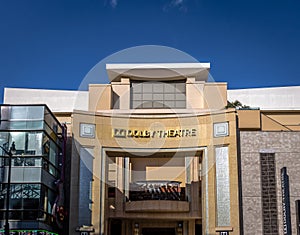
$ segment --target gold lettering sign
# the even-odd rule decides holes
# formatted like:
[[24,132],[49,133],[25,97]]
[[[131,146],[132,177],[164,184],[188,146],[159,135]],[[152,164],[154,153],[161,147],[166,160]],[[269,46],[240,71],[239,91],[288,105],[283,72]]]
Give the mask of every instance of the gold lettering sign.
[[126,129],[114,128],[112,131],[112,136],[116,138],[167,138],[190,137],[194,137],[197,135],[197,131],[195,128],[187,129],[177,129],[157,130],[144,130]]

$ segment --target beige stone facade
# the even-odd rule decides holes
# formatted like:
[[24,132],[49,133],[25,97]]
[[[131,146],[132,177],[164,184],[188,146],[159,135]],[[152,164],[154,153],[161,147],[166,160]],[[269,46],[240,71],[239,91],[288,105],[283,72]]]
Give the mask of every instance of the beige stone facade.
[[[94,234],[118,234],[122,235],[137,234],[218,234],[222,231],[230,231],[230,234],[239,234],[239,209],[238,170],[236,144],[236,111],[224,109],[227,102],[226,83],[206,83],[208,66],[194,65],[194,69],[189,67],[174,76],[173,72],[169,75],[167,70],[176,71],[176,65],[171,65],[153,65],[155,68],[132,67],[126,71],[116,73],[117,68],[107,67],[112,80],[111,84],[103,85],[89,85],[89,111],[74,111],[72,115],[72,130],[74,143],[72,156],[70,222],[70,233],[80,226],[88,225],[94,230]],[[185,106],[180,108],[132,108],[133,82],[140,82],[158,84],[158,88],[170,82],[171,86],[178,81],[184,84]],[[90,211],[90,224],[80,224],[82,217],[80,209],[82,186],[80,170],[83,163],[82,149],[87,149],[93,162],[89,166],[92,176],[91,181],[84,184],[91,184],[90,202],[85,202]],[[146,77],[151,69],[164,75],[163,79]],[[85,136],[82,132],[85,125],[95,131],[93,136]],[[156,94],[155,89],[151,93]]]

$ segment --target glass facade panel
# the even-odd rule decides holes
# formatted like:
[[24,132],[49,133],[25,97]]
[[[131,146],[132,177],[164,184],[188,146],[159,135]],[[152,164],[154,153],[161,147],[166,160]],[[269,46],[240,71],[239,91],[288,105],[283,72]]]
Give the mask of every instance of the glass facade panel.
[[52,131],[54,135],[61,134],[62,132],[62,128],[58,122],[54,117],[52,113],[47,109],[45,107],[44,119],[46,123]]
[[184,101],[176,101],[176,107],[179,108],[185,108],[186,106],[186,102]]
[[[42,105],[38,106],[6,105],[0,105],[0,145],[8,151],[14,141],[16,151],[11,158],[12,168],[12,174],[10,192],[9,218],[15,220],[29,221],[27,220],[41,221],[53,226],[52,209],[57,196],[57,192],[47,187],[52,187],[49,181],[54,182],[60,178],[60,171],[62,160],[62,148],[63,138],[60,137],[62,133],[62,127],[54,116],[47,107]],[[0,220],[4,216],[6,208],[5,200],[7,192],[7,174],[9,159],[4,150],[0,149]],[[36,175],[42,172],[41,168],[52,174],[43,178]]]
[[175,91],[175,84],[169,83],[164,83],[164,92],[167,93],[174,93]]
[[142,100],[142,94],[133,94],[133,100]]
[[42,133],[28,133],[28,138],[27,151],[33,155],[41,155],[42,153],[42,136],[43,138]]
[[0,119],[2,120],[6,120],[10,119],[10,106],[1,106],[1,110],[0,108],[1,112]]
[[17,155],[26,153],[25,152],[26,145],[25,147],[26,139],[26,133],[24,132],[11,132],[10,135],[10,143],[15,142],[16,154]]
[[[25,184],[11,184],[10,191],[11,193],[9,209],[10,209],[10,219],[19,220],[35,220],[40,219],[47,216],[45,215],[51,216],[53,206],[55,202],[56,196],[55,192],[51,189],[43,185],[39,184]],[[5,202],[6,190],[7,185],[3,184],[0,187],[0,214],[6,210]],[[50,223],[50,219],[48,222]]]
[[175,99],[175,94],[165,94],[165,100],[170,100],[174,101]]
[[152,94],[145,94],[144,92],[143,96],[143,100],[152,100]]
[[164,98],[163,99],[163,94],[153,94],[153,99],[157,101],[161,101],[160,100],[162,101]]
[[1,121],[0,126],[0,130],[42,130],[43,128],[43,121],[15,121],[9,120],[11,121]]
[[170,101],[168,100],[164,102],[165,106],[165,107],[170,108],[175,107],[175,101]]
[[181,83],[177,83],[175,87],[176,87],[177,92],[185,93],[186,91],[186,89],[185,84]]
[[135,81],[131,83],[131,108],[143,109],[160,108],[179,108],[183,109],[186,108],[186,89],[185,84],[186,86],[184,79],[179,81],[165,82],[147,82]]
[[44,107],[42,106],[11,106],[10,120],[31,120],[38,119],[42,120],[44,116]]
[[[7,149],[12,145],[12,142],[16,143],[15,144],[16,151],[15,155],[42,155],[42,144],[43,132],[0,132],[0,145]],[[0,153],[2,153],[1,149]],[[4,155],[6,154],[1,154]]]
[[132,101],[132,106],[136,108],[142,108],[142,102],[140,101]]
[[162,84],[158,83],[154,83],[153,86],[153,92],[156,93],[163,93],[163,88]]
[[175,97],[176,101],[180,100],[181,101],[185,101],[186,100],[185,93],[177,93],[175,94],[176,98]]
[[153,103],[153,108],[163,108],[164,107],[163,102],[164,101],[156,101],[154,102]]
[[152,93],[153,91],[153,84],[151,83],[145,83],[142,85],[143,93]]
[[143,108],[148,108],[146,109],[151,108],[153,107],[153,106],[151,101],[149,101],[151,102],[147,101],[143,103]]
[[138,93],[142,93],[142,84],[140,83],[132,83],[132,89],[134,89],[134,91]]

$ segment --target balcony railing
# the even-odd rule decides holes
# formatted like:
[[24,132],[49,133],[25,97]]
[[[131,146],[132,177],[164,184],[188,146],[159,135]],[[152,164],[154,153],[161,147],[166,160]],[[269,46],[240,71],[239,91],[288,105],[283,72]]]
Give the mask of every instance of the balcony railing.
[[185,187],[180,187],[181,182],[177,181],[171,181],[155,180],[153,181],[140,181],[134,182],[130,184],[129,199],[129,201],[155,200],[167,200],[186,201],[185,191]]

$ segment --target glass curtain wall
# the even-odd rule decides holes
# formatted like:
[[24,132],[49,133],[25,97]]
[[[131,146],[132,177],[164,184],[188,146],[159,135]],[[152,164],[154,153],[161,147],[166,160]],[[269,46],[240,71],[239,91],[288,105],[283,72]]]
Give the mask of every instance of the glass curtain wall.
[[[60,179],[60,175],[62,163],[62,128],[61,126],[47,107],[43,105],[31,106],[16,106],[2,105],[0,108],[0,145],[8,151],[12,144],[15,143],[16,152],[12,157],[12,173],[14,180],[16,175],[20,175],[19,179],[11,181],[10,194],[9,218],[15,220],[20,220],[29,221],[27,220],[41,221],[48,224],[52,224],[52,211],[57,195],[57,191],[55,183]],[[7,175],[9,158],[1,148],[0,151],[0,220],[4,219],[6,209]],[[32,172],[34,180],[26,181],[27,178],[17,172]],[[48,182],[44,181],[45,176]],[[40,176],[35,175],[40,173]]]
[[164,82],[151,82],[133,81],[131,84],[131,108],[136,109],[167,109],[171,108],[182,109],[186,108],[186,84],[185,80],[178,80],[180,81]]

